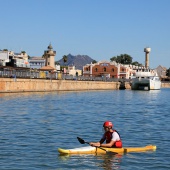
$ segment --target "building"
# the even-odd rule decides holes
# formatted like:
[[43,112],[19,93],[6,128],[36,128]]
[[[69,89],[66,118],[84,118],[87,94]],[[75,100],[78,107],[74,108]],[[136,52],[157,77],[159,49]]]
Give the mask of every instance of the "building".
[[82,75],[82,70],[75,69],[75,66],[68,66],[67,73],[67,74],[75,76],[79,76]]
[[13,67],[30,67],[28,60],[28,55],[25,51],[21,51],[21,53],[12,53],[14,54],[10,56],[11,58],[11,62]]
[[35,69],[40,69],[40,68],[45,66],[45,59],[41,57],[31,57],[29,60],[30,68]]
[[5,50],[1,50],[0,53],[0,65],[3,66],[19,67],[29,67],[28,56],[26,52],[24,51],[19,52],[21,53],[15,53],[12,51]]
[[55,60],[54,60],[56,53],[56,51],[54,51],[52,45],[51,44],[46,48],[48,49],[44,51],[44,53],[43,57],[45,60],[45,66],[50,66],[54,68],[55,68]]
[[129,67],[125,66],[126,65],[119,64],[113,61],[113,62],[104,61],[100,61],[100,62],[92,64],[93,63],[89,64],[86,64],[83,68],[83,75],[87,77],[101,77],[105,76],[103,77],[114,78],[129,78],[129,73],[130,75],[129,69],[130,71]]
[[161,78],[165,78],[166,76],[166,72],[167,68],[160,65],[156,68],[158,76]]
[[9,51],[1,50],[0,51],[0,66],[5,66],[7,65],[5,64],[9,62],[9,58],[10,52]]

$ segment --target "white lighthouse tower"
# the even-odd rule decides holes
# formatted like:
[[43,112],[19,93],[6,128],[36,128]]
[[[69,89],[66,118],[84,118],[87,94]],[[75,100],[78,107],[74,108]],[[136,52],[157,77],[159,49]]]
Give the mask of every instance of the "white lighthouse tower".
[[145,49],[144,47],[145,57],[145,67],[148,68],[149,68],[149,54],[151,50],[151,48],[147,47]]

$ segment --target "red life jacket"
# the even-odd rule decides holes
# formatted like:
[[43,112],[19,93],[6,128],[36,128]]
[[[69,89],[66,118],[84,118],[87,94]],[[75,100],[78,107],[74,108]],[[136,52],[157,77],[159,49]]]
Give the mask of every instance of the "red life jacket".
[[[113,132],[114,132],[117,132],[119,136],[120,138],[120,136],[118,132],[116,130],[112,130],[114,131],[112,132],[107,131],[109,132],[106,132],[104,136],[105,136],[106,142],[106,143],[110,143],[110,141],[111,141]],[[120,140],[115,142],[113,146],[112,147],[118,148],[122,148],[122,144],[121,137]]]

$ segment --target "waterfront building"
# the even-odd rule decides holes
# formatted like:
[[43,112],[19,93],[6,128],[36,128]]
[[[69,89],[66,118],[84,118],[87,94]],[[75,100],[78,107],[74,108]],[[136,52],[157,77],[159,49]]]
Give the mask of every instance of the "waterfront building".
[[7,49],[5,50],[1,50],[0,53],[0,65],[3,66],[19,67],[29,67],[28,56],[28,54],[24,51],[19,52],[21,53],[16,53],[12,51],[8,51]]
[[93,63],[89,64],[86,64],[83,68],[83,75],[87,77],[101,77],[105,76],[103,77],[114,78],[129,78],[129,72],[130,74],[129,69],[130,71],[129,67],[126,66],[115,62],[114,61],[112,62],[104,61],[100,61],[100,62],[92,64]]
[[10,52],[9,51],[1,50],[0,51],[0,66],[6,66],[6,63],[9,62],[9,56]]
[[32,69],[40,69],[40,68],[45,66],[45,59],[41,57],[31,57],[29,60],[31,70]]
[[55,70],[55,60],[54,60],[56,53],[56,51],[54,51],[52,46],[50,43],[49,46],[48,45],[47,50],[44,51],[43,57],[45,60],[45,66],[50,66],[54,68]]
[[75,76],[79,76],[82,75],[82,70],[76,69],[75,70],[75,66],[68,66],[67,70],[67,74]]
[[18,67],[30,67],[28,60],[28,54],[24,51],[20,52],[22,53],[14,53],[12,57],[11,56],[11,61],[14,65],[15,68],[15,66]]

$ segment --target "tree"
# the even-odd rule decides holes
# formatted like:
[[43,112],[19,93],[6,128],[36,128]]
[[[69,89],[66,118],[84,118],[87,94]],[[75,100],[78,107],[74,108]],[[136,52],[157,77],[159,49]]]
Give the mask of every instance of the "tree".
[[114,61],[118,63],[125,64],[131,64],[132,62],[132,57],[130,55],[126,54],[120,54],[122,55],[112,57],[111,59],[110,57],[110,61]]
[[135,61],[131,63],[132,65],[139,66],[144,66],[142,64],[136,61]]
[[25,51],[21,51],[21,53],[25,54],[26,52]]
[[55,65],[60,65],[60,63],[56,61],[55,60]]
[[125,64],[131,64],[137,66],[144,66],[142,64],[136,61],[132,62],[132,58],[133,59],[130,55],[126,54],[120,54],[122,55],[112,57],[111,59],[110,57],[110,61],[114,61],[118,63]]
[[166,70],[166,76],[170,77],[170,68]]
[[94,60],[93,59],[92,64],[97,63],[97,62],[98,61]]
[[63,58],[64,63],[66,63],[68,58],[66,57],[68,56],[64,55]]
[[117,57],[114,57],[110,58],[110,61],[114,61],[117,62]]

